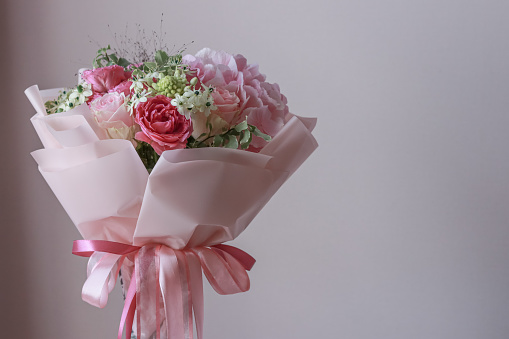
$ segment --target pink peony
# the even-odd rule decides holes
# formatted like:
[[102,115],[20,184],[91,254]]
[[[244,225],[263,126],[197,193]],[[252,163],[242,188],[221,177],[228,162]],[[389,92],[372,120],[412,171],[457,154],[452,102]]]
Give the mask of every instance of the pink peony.
[[120,94],[116,92],[108,93],[91,101],[90,108],[99,126],[105,130],[110,138],[132,140],[136,126],[133,118],[128,111],[124,103],[124,97]]
[[[265,76],[259,72],[257,65],[248,65],[246,59],[241,55],[231,55],[222,51],[216,51],[206,48],[200,51],[194,56],[188,55],[184,56],[183,61],[196,71],[196,75],[202,84],[215,87],[214,102],[218,109],[215,113],[232,125],[239,123],[247,117],[249,123],[256,126],[264,133],[273,136],[282,128],[289,112],[286,97],[280,93],[279,86],[265,81]],[[232,114],[231,108],[227,92],[239,99],[238,105],[239,111]],[[252,149],[258,149],[264,146],[266,142],[262,138],[254,137],[252,143]],[[222,99],[226,99],[226,106],[222,106]]]
[[171,104],[171,98],[159,94],[158,96],[150,98],[145,102],[140,103],[136,108],[135,117],[135,121],[141,126],[141,132],[136,133],[135,138],[148,143],[153,147],[155,151],[159,154],[166,150],[181,149],[186,147],[187,141],[193,130],[191,120],[187,119],[177,111],[176,107]]
[[81,78],[92,85],[92,91],[95,93],[105,93],[109,91],[121,83],[127,80],[131,77],[132,72],[128,71],[125,71],[123,67],[116,65],[104,67],[90,70],[86,70],[81,74]]

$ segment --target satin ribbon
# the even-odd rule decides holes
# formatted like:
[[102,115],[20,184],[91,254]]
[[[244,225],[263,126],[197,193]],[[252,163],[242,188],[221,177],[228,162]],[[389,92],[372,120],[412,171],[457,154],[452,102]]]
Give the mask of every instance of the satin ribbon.
[[152,244],[141,247],[101,240],[76,240],[73,245],[73,254],[90,258],[87,271],[88,277],[83,287],[82,296],[84,301],[101,308],[106,305],[108,293],[112,290],[124,259],[130,255],[134,255],[134,268],[126,297],[119,328],[118,339],[122,338],[124,324],[126,329],[126,339],[130,337],[135,315],[137,319],[137,334],[139,339],[147,338],[155,333],[158,339],[162,336],[174,339],[194,339],[193,326],[193,313],[196,324],[196,339],[202,339],[204,315],[202,271],[215,291],[220,294],[231,294],[248,291],[250,286],[249,279],[246,271],[251,269],[256,261],[249,254],[235,247],[222,244],[209,247],[197,247],[189,249],[177,250],[158,244]]

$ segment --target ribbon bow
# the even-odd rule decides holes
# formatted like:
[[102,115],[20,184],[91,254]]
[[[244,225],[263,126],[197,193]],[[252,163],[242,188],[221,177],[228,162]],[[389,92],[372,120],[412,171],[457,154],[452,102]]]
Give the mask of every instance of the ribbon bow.
[[175,339],[193,338],[193,312],[196,323],[197,339],[201,339],[203,330],[203,293],[202,270],[215,291],[220,294],[233,294],[249,290],[250,282],[246,271],[251,269],[256,261],[249,254],[235,247],[222,244],[208,247],[198,247],[180,250],[176,250],[160,244],[151,244],[140,247],[121,243],[99,240],[78,240],[73,243],[73,254],[90,258],[87,269],[87,277],[82,290],[82,300],[101,308],[106,305],[109,293],[115,285],[120,268],[127,256],[134,257],[134,267],[126,297],[117,339],[122,339],[124,324],[126,329],[126,339],[130,338],[135,314],[137,318],[137,337],[141,339],[156,334],[156,338],[165,337]]

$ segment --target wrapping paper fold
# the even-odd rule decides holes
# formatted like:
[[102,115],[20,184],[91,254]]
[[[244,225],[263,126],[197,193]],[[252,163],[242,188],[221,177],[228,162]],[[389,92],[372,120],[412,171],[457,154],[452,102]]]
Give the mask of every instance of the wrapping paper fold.
[[[168,254],[158,257],[161,262],[177,260],[182,253],[194,248],[205,248],[233,240],[244,230],[279,188],[298,168],[318,146],[311,133],[317,119],[289,116],[284,128],[258,153],[222,148],[183,149],[164,152],[149,176],[130,141],[109,139],[93,118],[87,105],[81,105],[67,112],[46,116],[42,102],[56,96],[57,90],[40,91],[33,85],[26,93],[37,112],[31,120],[45,148],[32,153],[41,173],[84,238],[88,240],[103,240],[133,245],[154,251],[154,244],[162,246],[159,252]],[[126,271],[131,271],[135,258],[98,252],[92,256],[88,274],[92,277],[93,268],[101,263],[113,273],[109,275],[103,272],[102,285],[93,292],[83,293],[86,301],[100,307],[104,306],[107,295],[115,281],[114,273],[123,262]],[[138,298],[148,291],[160,288],[170,285],[163,279],[174,279],[176,275],[164,273],[158,282],[137,277],[142,284],[149,287],[138,291]],[[180,306],[163,305],[166,315],[161,313],[162,321],[152,321],[141,338],[148,338],[159,329],[171,308]],[[148,317],[148,309],[160,300],[146,296],[138,301],[138,317]],[[201,282],[195,260],[199,256],[189,259],[193,280]],[[202,310],[195,311],[195,317],[203,317]],[[238,265],[233,260],[228,265]]]

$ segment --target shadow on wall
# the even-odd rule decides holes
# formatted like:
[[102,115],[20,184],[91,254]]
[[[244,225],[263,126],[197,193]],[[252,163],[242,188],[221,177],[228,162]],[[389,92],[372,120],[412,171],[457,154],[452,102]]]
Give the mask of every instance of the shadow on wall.
[[27,124],[26,116],[18,114],[11,114],[16,112],[15,100],[8,100],[14,96],[18,86],[13,86],[11,81],[6,79],[15,79],[15,70],[11,66],[13,57],[11,51],[14,44],[9,25],[9,5],[7,1],[0,1],[0,44],[2,52],[0,54],[0,65],[2,65],[2,76],[5,80],[0,82],[0,101],[2,105],[2,122],[0,126],[0,133],[2,144],[0,185],[1,189],[0,204],[0,256],[1,260],[0,299],[0,334],[6,338],[36,338],[31,329],[29,290],[29,272],[27,272],[27,255],[25,226],[26,220],[22,202],[23,201],[22,178],[23,172],[19,170],[19,159],[27,156],[24,144],[11,141],[20,137],[18,128],[19,124]]

